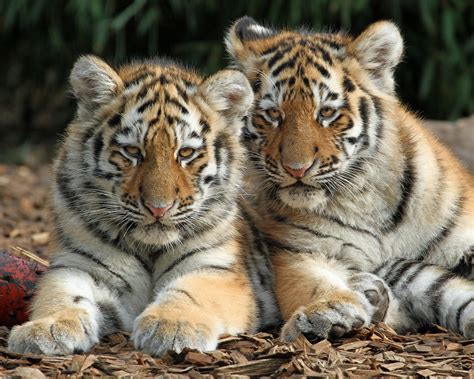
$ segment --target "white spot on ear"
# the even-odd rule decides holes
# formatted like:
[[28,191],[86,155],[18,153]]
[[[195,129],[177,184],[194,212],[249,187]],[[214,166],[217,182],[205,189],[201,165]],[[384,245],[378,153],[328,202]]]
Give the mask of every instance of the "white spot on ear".
[[260,25],[256,24],[251,24],[253,25],[248,26],[248,30],[249,29],[254,32],[261,35],[267,35],[271,33],[271,30]]

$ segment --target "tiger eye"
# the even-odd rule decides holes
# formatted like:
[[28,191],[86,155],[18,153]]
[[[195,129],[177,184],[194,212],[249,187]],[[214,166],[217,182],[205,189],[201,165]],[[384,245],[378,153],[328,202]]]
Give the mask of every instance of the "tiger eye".
[[131,145],[129,146],[125,146],[124,149],[128,154],[132,156],[136,156],[140,154],[141,152],[140,148],[136,146],[131,146]]
[[275,108],[272,108],[267,111],[269,116],[273,119],[279,119],[281,117],[281,113],[279,109]]
[[188,158],[193,154],[195,150],[192,148],[188,147],[184,147],[179,150],[178,155],[182,158]]
[[337,111],[333,108],[327,107],[323,107],[319,112],[320,116],[323,118],[329,118],[334,115],[334,113]]

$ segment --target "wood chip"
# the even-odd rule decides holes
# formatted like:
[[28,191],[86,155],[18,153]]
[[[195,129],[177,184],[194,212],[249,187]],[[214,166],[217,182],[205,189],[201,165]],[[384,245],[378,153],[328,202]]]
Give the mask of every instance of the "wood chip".
[[211,364],[214,360],[212,357],[203,353],[190,351],[185,355],[185,361],[194,364],[201,366],[203,366]]
[[452,342],[449,342],[446,346],[446,350],[451,351],[459,351],[463,350],[463,346],[461,344]]
[[370,343],[370,341],[355,341],[357,342],[352,342],[339,346],[339,349],[346,350],[354,350],[358,349],[362,347],[368,346]]
[[464,346],[463,349],[464,354],[474,354],[474,344],[471,344]]
[[33,245],[36,246],[43,246],[47,244],[50,240],[50,233],[48,232],[44,232],[40,233],[36,233],[31,236]]
[[427,352],[431,352],[432,350],[432,348],[431,347],[426,345],[416,344],[417,345],[408,346],[406,349],[407,352],[421,352],[419,353]]
[[24,367],[19,367],[14,370],[13,375],[14,376],[27,379],[46,379],[46,377],[40,370],[36,368]]
[[399,362],[394,362],[396,363],[385,364],[381,364],[380,366],[385,369],[389,371],[392,371],[405,367],[405,363]]
[[241,364],[232,365],[215,369],[212,373],[215,375],[249,375],[256,376],[269,375],[275,372],[284,363],[288,361],[284,359],[263,359]]
[[425,370],[420,370],[416,372],[417,374],[422,376],[424,377],[428,377],[432,376],[436,374],[436,372],[429,369],[423,369]]
[[94,355],[88,355],[84,361],[79,371],[82,372],[86,370],[94,364],[97,359],[98,358]]
[[332,346],[331,342],[330,342],[326,340],[323,340],[311,346],[312,351],[313,351],[318,354],[321,353],[326,352],[330,350]]

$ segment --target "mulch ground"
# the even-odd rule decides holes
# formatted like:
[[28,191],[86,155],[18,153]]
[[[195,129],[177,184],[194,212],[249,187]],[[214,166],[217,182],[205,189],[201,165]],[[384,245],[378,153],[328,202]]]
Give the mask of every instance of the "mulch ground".
[[[222,338],[218,350],[207,353],[187,350],[179,354],[170,352],[160,360],[135,350],[126,333],[112,334],[86,354],[58,357],[19,354],[6,351],[9,328],[0,327],[0,376],[32,378],[54,377],[105,376],[142,378],[165,374],[169,377],[255,376],[367,377],[378,376],[406,377],[411,376],[423,377],[438,376],[465,377],[474,378],[474,340],[466,340],[439,327],[435,326],[425,333],[401,336],[382,324],[371,329],[363,329],[353,336],[335,341],[309,340],[302,335],[294,344],[280,344],[277,333],[259,333],[255,335],[226,336]],[[46,258],[50,250],[51,226],[48,217],[48,191],[51,175],[48,166],[37,169],[0,165],[0,249],[18,253],[25,250]]]

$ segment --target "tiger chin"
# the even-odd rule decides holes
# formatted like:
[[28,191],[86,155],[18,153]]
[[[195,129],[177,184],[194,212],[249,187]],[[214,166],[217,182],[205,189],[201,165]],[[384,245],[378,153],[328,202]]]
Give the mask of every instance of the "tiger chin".
[[421,121],[400,104],[395,92],[394,70],[403,55],[403,40],[396,25],[387,21],[374,23],[356,37],[341,33],[318,33],[282,30],[261,25],[248,16],[236,21],[228,32],[225,42],[235,64],[250,80],[255,96],[254,107],[244,132],[253,174],[246,176],[262,219],[260,227],[268,237],[275,277],[275,291],[285,324],[282,333],[283,340],[293,340],[301,331],[323,337],[344,335],[363,325],[382,320],[402,332],[419,329],[423,325],[437,323],[468,338],[474,337],[474,284],[473,279],[474,235],[474,179],[455,158],[424,128]]
[[243,121],[253,101],[253,93],[245,76],[236,70],[224,70],[206,78],[167,60],[138,61],[115,69],[95,56],[83,56],[73,66],[70,80],[77,103],[77,115],[68,128],[54,165],[53,212],[57,238],[57,248],[47,273],[41,279],[32,306],[31,321],[13,328],[8,341],[9,349],[16,352],[62,355],[88,350],[104,336],[119,330],[129,331],[136,347],[154,355],[162,355],[169,350],[180,351],[186,347],[206,351],[216,347],[219,335],[255,331],[277,317],[276,303],[269,295],[273,282],[265,261],[256,266],[258,250],[254,245],[252,228],[242,216],[244,208],[239,205],[242,160],[245,154],[239,140]]

